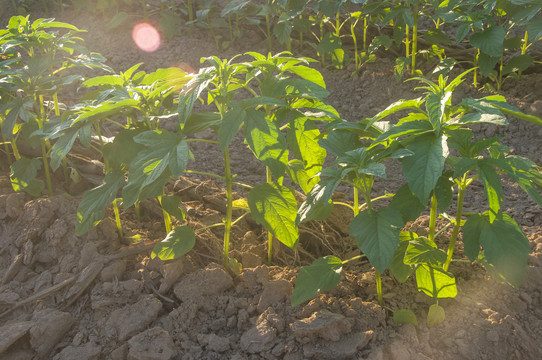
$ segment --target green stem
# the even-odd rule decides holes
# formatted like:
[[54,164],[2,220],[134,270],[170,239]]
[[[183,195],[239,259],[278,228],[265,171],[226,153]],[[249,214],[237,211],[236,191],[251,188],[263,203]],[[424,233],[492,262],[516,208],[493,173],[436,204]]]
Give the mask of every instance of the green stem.
[[351,33],[352,39],[354,43],[355,59],[355,65],[356,71],[358,70],[359,66],[359,61],[358,50],[357,39],[356,39],[354,23],[352,20],[350,24],[351,26]]
[[[225,177],[223,176],[218,175],[206,172],[191,170],[185,170],[185,173],[189,173],[207,176],[217,178],[223,181],[225,181]],[[254,187],[253,186],[246,184],[241,183],[232,181],[232,185],[235,185],[243,187],[248,189],[252,189]]]
[[123,237],[122,225],[121,224],[119,210],[118,205],[118,201],[119,199],[118,198],[113,201],[113,206],[116,224],[119,237],[120,238],[122,239]]
[[157,198],[159,203],[162,208],[164,223],[166,231],[167,235],[168,234],[171,232],[172,228],[171,224],[172,224],[171,216],[169,214],[163,207],[162,204],[162,197],[166,194],[163,194]]
[[418,6],[417,2],[414,6],[413,14],[414,20],[412,32],[412,55],[411,53],[412,61],[411,63],[412,67],[412,74],[415,74],[416,63],[417,43],[418,18]]
[[456,241],[461,227],[461,222],[464,199],[467,187],[469,183],[467,178],[465,174],[459,184],[457,206],[457,210],[454,227],[450,241],[447,253],[447,258],[443,268],[446,272],[450,264],[451,263]]
[[[268,265],[271,265],[273,253],[273,235],[268,230]],[[270,170],[267,166],[266,168],[266,179],[267,183],[271,183],[272,182],[272,178]]]
[[364,52],[367,52],[367,39],[368,27],[367,14],[364,18],[363,31],[363,46]]
[[478,59],[480,52],[480,51],[478,48],[476,52],[475,50],[474,61],[474,68],[475,68],[473,72],[473,85],[474,87],[478,87],[477,75]]
[[353,193],[354,201],[353,209],[354,213],[354,216],[357,216],[359,213],[359,195],[357,187],[354,186],[353,188],[354,194]]
[[377,294],[378,298],[378,302],[380,306],[383,306],[383,295],[382,286],[381,273],[377,270],[375,268],[376,278]]
[[188,8],[188,14],[190,25],[190,31],[192,35],[194,32],[194,22],[193,24],[194,18],[194,13],[193,4],[193,0],[188,0],[187,6]]
[[226,184],[226,198],[227,196],[226,213],[225,226],[224,237],[223,262],[225,267],[227,267],[229,262],[229,248],[230,234],[232,223],[232,209],[233,205],[232,190],[232,179],[230,165],[229,150],[227,147],[224,152],[224,157],[225,173],[224,180]]
[[410,31],[409,26],[405,24],[405,55],[407,59],[410,58]]
[[503,73],[503,67],[504,57],[505,56],[501,55],[500,62],[499,73],[499,77],[497,85],[497,90],[500,91],[502,86],[502,81],[503,81],[502,77]]
[[4,135],[2,133],[2,137],[4,148],[5,151],[8,164],[11,165],[12,163],[11,156],[11,152],[9,147],[9,143],[6,139]]
[[13,153],[15,160],[17,160],[21,159],[21,156],[18,150],[18,148],[16,144],[16,139],[14,139],[11,141],[11,145],[13,152]]
[[435,194],[433,194],[431,198],[431,204],[430,217],[429,230],[428,239],[433,242],[435,241],[435,237],[437,212],[437,199]]
[[48,195],[52,197],[53,191],[51,178],[48,161],[48,157],[46,143],[44,140],[41,140],[41,144],[43,161],[46,180],[48,191]]
[[[302,49],[303,47],[303,33],[301,30],[299,33],[299,48]],[[302,20],[302,15],[299,15],[299,19]]]
[[528,33],[526,30],[525,33],[522,46],[521,55],[525,55],[528,47]]
[[136,214],[137,221],[140,223],[141,223],[141,217],[140,206],[140,202],[138,201],[136,201],[134,205],[135,210]]
[[342,264],[347,264],[349,262],[360,259],[365,258],[367,257],[363,254],[356,256],[346,260],[342,261]]

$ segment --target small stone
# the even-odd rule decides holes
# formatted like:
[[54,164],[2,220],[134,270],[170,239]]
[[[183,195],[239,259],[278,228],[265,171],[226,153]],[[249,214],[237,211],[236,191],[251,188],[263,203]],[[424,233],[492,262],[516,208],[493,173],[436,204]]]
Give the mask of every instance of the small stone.
[[277,330],[264,318],[260,317],[257,322],[255,326],[246,331],[241,337],[240,342],[241,349],[246,352],[251,353],[260,353],[265,351],[269,351],[275,344],[273,343],[277,336]]
[[157,317],[162,307],[162,303],[152,295],[148,295],[133,305],[128,305],[120,309],[115,310],[110,316],[108,323],[109,325],[117,330],[119,340],[123,341],[127,339],[145,328],[153,322]]
[[128,342],[129,348],[127,360],[167,360],[174,359],[178,352],[172,339],[168,332],[163,329],[158,327],[154,327],[139,334],[131,338]]
[[208,267],[189,274],[182,278],[174,287],[174,292],[178,299],[182,301],[200,301],[201,296],[205,296],[218,294],[232,287],[233,285],[233,280],[229,274],[222,268],[215,265],[210,265]]
[[298,339],[307,337],[311,338],[316,337],[331,341],[338,341],[342,335],[350,332],[352,327],[352,322],[342,315],[330,312],[326,310],[322,310],[314,313],[311,317],[296,321],[292,324],[290,326],[296,338]]
[[281,279],[279,280],[271,281],[266,284],[263,291],[258,304],[258,311],[262,312],[270,306],[277,304],[286,300],[291,296],[292,290],[292,286],[289,281]]
[[27,333],[30,328],[32,323],[28,321],[23,322],[15,323],[0,327],[0,354],[4,353],[10,346]]
[[83,346],[76,347],[71,345],[65,348],[58,354],[52,360],[71,360],[75,359],[80,360],[99,360],[101,353],[101,347],[93,343],[88,343]]
[[74,317],[71,314],[53,309],[45,309],[34,313],[32,320],[32,326],[30,329],[30,343],[32,347],[38,354],[40,358],[47,358],[54,347],[71,328],[75,321]]

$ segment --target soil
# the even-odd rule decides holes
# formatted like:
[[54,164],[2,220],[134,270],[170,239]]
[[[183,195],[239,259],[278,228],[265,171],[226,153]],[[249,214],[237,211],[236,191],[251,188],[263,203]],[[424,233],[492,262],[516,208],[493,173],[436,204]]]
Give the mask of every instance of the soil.
[[[125,236],[119,239],[111,212],[95,229],[81,237],[74,236],[75,213],[83,191],[93,186],[86,181],[76,186],[65,186],[59,177],[54,196],[36,199],[11,190],[5,158],[0,159],[0,289],[0,359],[244,359],[445,359],[542,359],[542,210],[515,185],[505,184],[505,210],[520,224],[529,240],[532,248],[523,285],[518,290],[491,278],[481,266],[459,262],[451,264],[459,289],[458,297],[439,301],[448,315],[442,324],[428,328],[425,318],[432,299],[417,291],[413,279],[398,285],[388,273],[383,274],[385,308],[377,306],[374,273],[366,261],[346,266],[340,285],[299,306],[291,307],[289,301],[299,268],[328,253],[344,258],[359,253],[348,233],[349,215],[338,207],[327,221],[303,225],[298,254],[277,245],[273,266],[265,265],[266,251],[262,230],[247,216],[233,228],[231,255],[243,264],[242,273],[232,274],[219,265],[222,232],[214,227],[199,233],[196,246],[189,254],[177,260],[166,262],[150,258],[151,245],[165,236],[158,206],[149,201],[142,205],[142,220],[138,222],[132,209],[121,214]],[[146,71],[186,63],[197,69],[202,57],[214,55],[224,58],[248,51],[266,52],[266,42],[254,31],[233,46],[219,52],[212,39],[203,31],[167,39],[155,53],[143,53],[131,42],[130,24],[109,33],[106,29],[107,20],[93,15],[66,11],[56,18],[89,31],[83,35],[86,47],[107,57],[107,63],[119,72],[141,61]],[[393,60],[382,56],[376,63],[365,65],[356,77],[347,70],[321,69],[331,94],[327,100],[345,119],[354,120],[372,116],[396,100],[420,97],[413,82],[396,82],[393,73]],[[190,225],[196,228],[222,221],[225,204],[222,185],[203,178],[183,177],[170,184],[168,192],[181,195],[187,208]],[[542,164],[542,127],[511,118],[508,128],[485,125],[473,128],[480,136],[498,136],[516,154]],[[505,82],[501,94],[525,112],[542,117],[542,74],[533,73]],[[235,139],[231,154],[233,172],[244,182],[258,184],[265,180],[265,172],[240,139]],[[222,172],[221,152],[212,145],[192,149],[198,158],[189,165],[192,170]],[[375,185],[377,194],[396,190],[403,181],[398,164],[389,164],[388,179]],[[409,308],[417,314],[419,326],[393,324],[391,309]],[[481,184],[475,186],[466,200],[467,212],[483,208],[485,201]],[[484,93],[464,83],[455,96],[481,97]],[[5,27],[12,12],[10,1],[2,1],[1,27]],[[408,227],[424,232],[429,220],[424,215]],[[303,55],[314,56],[309,48]],[[30,19],[39,18],[39,9]]]

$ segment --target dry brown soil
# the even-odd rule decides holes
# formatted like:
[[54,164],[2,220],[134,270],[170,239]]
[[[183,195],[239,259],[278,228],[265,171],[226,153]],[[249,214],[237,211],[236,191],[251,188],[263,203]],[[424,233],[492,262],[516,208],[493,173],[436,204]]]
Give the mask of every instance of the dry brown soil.
[[[0,359],[237,359],[397,359],[542,359],[542,210],[515,186],[506,184],[504,207],[523,228],[532,246],[524,283],[518,290],[493,280],[480,265],[456,262],[450,269],[456,276],[459,292],[456,298],[440,300],[447,314],[445,322],[429,329],[425,319],[431,299],[417,291],[413,279],[398,285],[386,272],[383,277],[385,308],[377,306],[374,274],[369,264],[362,262],[347,266],[340,285],[293,309],[288,303],[299,267],[323,255],[333,254],[345,258],[359,253],[348,233],[348,216],[339,209],[326,221],[303,226],[298,254],[278,246],[273,266],[264,265],[266,250],[262,229],[248,217],[233,228],[232,255],[245,266],[241,274],[231,274],[219,266],[222,231],[217,227],[198,233],[197,245],[186,257],[168,262],[150,259],[150,246],[165,235],[157,205],[149,201],[142,205],[142,222],[138,223],[132,209],[121,214],[126,237],[119,240],[111,214],[85,237],[74,236],[75,210],[84,190],[91,184],[65,185],[58,176],[54,197],[35,199],[11,190],[5,158],[0,161]],[[197,68],[201,57],[215,55],[225,58],[247,50],[265,52],[265,42],[256,32],[248,33],[236,47],[219,52],[207,34],[199,33],[166,39],[159,50],[150,54],[141,52],[132,44],[129,25],[113,32],[105,31],[107,21],[91,14],[75,15],[68,11],[58,18],[88,30],[84,37],[88,48],[103,54],[117,72],[141,61],[147,71],[184,62]],[[348,71],[323,69],[331,102],[345,119],[354,120],[372,116],[397,99],[419,97],[414,84],[394,81],[391,60],[384,58],[364,67],[356,78]],[[222,221],[225,195],[220,185],[206,179],[180,178],[167,191],[181,195],[187,207],[189,224],[196,228]],[[518,155],[525,156],[542,165],[542,127],[511,119],[507,129],[486,125],[474,129],[482,136],[497,136]],[[506,81],[502,95],[524,111],[542,117],[542,73],[525,74],[520,81]],[[232,152],[233,170],[243,182],[257,184],[264,180],[264,171],[240,139],[236,139]],[[217,148],[206,145],[193,149],[197,161],[190,163],[190,169],[222,172],[221,154]],[[387,180],[377,183],[376,192],[395,191],[403,181],[398,165],[390,164]],[[409,308],[417,314],[419,326],[393,324],[390,309]],[[468,211],[483,209],[485,201],[481,185],[476,185],[466,201]],[[464,83],[455,96],[482,96],[480,92]],[[410,227],[422,233],[429,222],[423,216]],[[0,17],[2,27],[7,25],[9,11]],[[1,10],[10,9],[8,0]]]

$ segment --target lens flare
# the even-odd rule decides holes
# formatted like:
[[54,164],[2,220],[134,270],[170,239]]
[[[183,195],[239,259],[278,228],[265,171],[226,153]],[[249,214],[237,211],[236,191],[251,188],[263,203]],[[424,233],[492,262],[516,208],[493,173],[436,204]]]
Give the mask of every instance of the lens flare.
[[140,23],[135,25],[132,32],[132,36],[133,40],[138,47],[142,50],[146,52],[152,52],[156,51],[159,47],[161,42],[159,32],[151,25],[147,23]]

